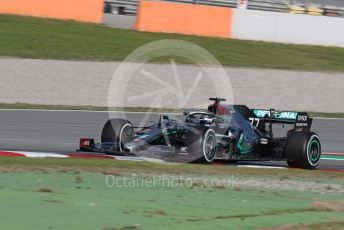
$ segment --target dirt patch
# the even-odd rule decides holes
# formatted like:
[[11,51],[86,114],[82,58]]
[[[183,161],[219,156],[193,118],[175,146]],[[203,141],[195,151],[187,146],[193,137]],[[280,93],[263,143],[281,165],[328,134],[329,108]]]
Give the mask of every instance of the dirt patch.
[[272,191],[281,190],[293,190],[307,192],[307,191],[316,193],[320,194],[331,193],[344,193],[344,186],[340,184],[331,183],[322,183],[297,179],[298,180],[291,180],[287,179],[281,180],[269,178],[265,178],[262,176],[258,178],[250,177],[242,178],[238,177],[235,181],[235,186],[243,188],[256,188],[268,190]]
[[223,189],[227,187],[223,184],[219,183],[220,184],[216,184],[212,186],[211,187],[215,189]]
[[186,221],[191,222],[206,221],[207,221],[207,219],[202,217],[195,217],[187,219],[186,220]]
[[312,224],[307,225],[303,224],[293,225],[286,225],[273,228],[265,228],[262,230],[340,230],[344,229],[344,222],[340,222],[335,221],[331,222],[328,222]]
[[[193,181],[190,187],[193,188],[207,187],[207,186],[203,181],[197,180],[198,181]],[[181,181],[181,184],[185,184],[185,181]]]
[[111,227],[109,228],[107,227],[102,230],[137,230],[141,229],[141,226],[139,224],[135,224],[133,225],[121,227]]
[[282,175],[282,177],[281,175],[279,179],[282,181],[286,180],[290,180],[291,179],[290,176],[286,175]]
[[64,203],[64,202],[56,200],[43,200],[46,202],[53,203],[57,203],[61,204]]
[[110,171],[112,172],[108,171],[102,171],[101,173],[104,175],[120,176],[123,176],[123,174],[118,172]]
[[166,210],[160,209],[156,209],[158,210],[154,210],[144,211],[145,215],[155,216],[159,216],[159,215],[161,216],[166,215],[168,214],[164,211]]
[[[321,212],[325,211],[334,212],[340,212],[344,211],[344,202],[334,202],[318,201],[314,201],[310,206],[309,208],[294,209],[280,210],[273,210],[271,211],[254,214],[231,215],[225,215],[217,216],[213,218],[207,218],[209,219],[195,217],[195,218],[188,219],[187,221],[210,221],[216,219],[242,219],[259,217],[266,216],[273,216],[287,214],[291,214],[309,212]],[[343,226],[341,227],[344,227],[344,223],[343,221]],[[286,226],[284,227],[290,227],[288,226],[290,225]]]
[[282,194],[277,191],[273,191],[272,194],[272,195],[282,197],[280,196],[284,196]]
[[310,209],[316,211],[334,211],[339,212],[344,211],[344,202],[337,202],[319,201],[314,201],[311,205]]
[[49,188],[41,188],[37,190],[37,192],[46,193],[53,193],[53,190]]
[[259,217],[266,216],[273,216],[287,214],[291,214],[307,212],[315,212],[319,210],[314,210],[310,208],[302,208],[301,209],[297,209],[277,210],[273,210],[271,211],[254,214],[249,214],[231,215],[227,215],[215,216],[214,218],[210,218],[206,219],[207,218],[201,218],[197,217],[188,219],[187,221],[210,221],[218,219],[242,219]]
[[121,213],[126,214],[131,214],[137,212],[136,210],[130,209],[129,210],[125,210]]
[[81,177],[82,176],[76,176],[74,179],[74,183],[81,183],[83,181]]

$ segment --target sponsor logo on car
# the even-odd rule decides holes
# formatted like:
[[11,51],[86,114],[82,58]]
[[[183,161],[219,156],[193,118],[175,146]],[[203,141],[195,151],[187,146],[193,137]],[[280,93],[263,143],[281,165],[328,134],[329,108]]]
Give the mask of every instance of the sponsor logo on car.
[[[274,113],[275,118],[280,119],[296,119],[298,113],[296,112],[281,112],[279,113]],[[258,117],[264,118],[266,115],[270,117],[270,111],[268,110],[253,110],[254,114]]]
[[308,116],[303,115],[299,115],[297,119],[298,121],[302,122],[306,122],[308,117]]

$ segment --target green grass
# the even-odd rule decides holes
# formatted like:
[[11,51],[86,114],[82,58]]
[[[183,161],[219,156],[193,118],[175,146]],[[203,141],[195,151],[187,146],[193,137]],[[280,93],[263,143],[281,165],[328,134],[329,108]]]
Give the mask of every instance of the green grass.
[[[276,194],[270,191],[264,192],[259,191],[243,190],[238,191],[232,188],[219,189],[213,188],[184,187],[166,188],[161,183],[153,187],[143,186],[131,187],[127,186],[119,187],[106,186],[106,175],[98,174],[82,173],[78,174],[52,171],[44,173],[39,172],[29,173],[12,173],[0,174],[1,185],[0,190],[0,200],[3,211],[1,225],[3,229],[66,229],[116,230],[121,229],[198,229],[257,229],[282,225],[303,223],[308,224],[333,220],[344,221],[344,211],[328,211],[324,210],[316,211],[310,208],[313,199],[327,200],[332,197],[324,195],[308,194],[296,192],[280,192]],[[118,181],[121,177],[115,177]]]
[[[0,103],[0,109],[30,109],[53,110],[72,110],[79,111],[77,110],[100,111],[114,111],[137,112],[143,112],[166,113],[181,113],[183,109],[177,109],[169,108],[171,109],[141,107],[127,107],[123,108],[115,107],[112,108],[95,106],[84,106],[62,105],[47,105],[39,104],[17,103],[10,104],[6,103]],[[336,118],[344,118],[344,113],[333,113],[313,112],[309,112],[309,115],[312,117]]]
[[[66,21],[59,21],[48,19],[41,19],[8,15],[0,15],[0,56],[48,59],[89,60],[114,61],[121,61],[131,52],[135,49],[149,42],[161,39],[180,39],[192,42],[206,49],[211,53],[225,66],[280,69],[289,69],[319,71],[344,71],[344,48],[297,45],[294,45],[230,39],[209,38],[168,34],[145,33],[127,30],[114,29],[99,25]],[[176,58],[176,62],[187,63],[186,59]],[[166,58],[156,59],[157,62],[166,61]]]
[[122,161],[98,159],[87,159],[69,158],[65,159],[51,158],[26,158],[0,157],[0,171],[12,171],[17,169],[22,170],[30,169],[37,170],[49,168],[52,169],[64,169],[69,171],[99,172],[104,173],[115,174],[119,172],[131,172],[135,173],[146,172],[178,174],[216,175],[242,175],[253,176],[258,175],[263,177],[286,178],[308,178],[313,180],[321,178],[326,180],[326,181],[342,179],[344,178],[344,173],[340,172],[336,172],[316,170],[307,170],[295,169],[291,170],[271,169],[244,168],[228,166],[225,167],[221,166],[217,167],[213,165],[191,164],[175,164],[169,165],[135,161]]
[[[185,164],[179,165],[161,165],[142,162],[136,162],[86,159],[42,159],[12,158],[0,157],[0,201],[2,209],[7,211],[2,212],[1,227],[5,229],[86,229],[113,230],[120,229],[252,229],[273,228],[287,225],[304,226],[327,222],[327,226],[343,227],[344,215],[344,201],[341,194],[333,193],[319,193],[306,191],[275,189],[252,188],[233,186],[207,186],[197,183],[187,184],[187,179],[195,176],[205,178],[228,178],[231,174],[240,175],[240,179],[270,177],[282,180],[311,181],[317,180],[319,184],[326,183],[343,184],[343,174],[335,173],[300,170],[287,170],[245,169],[241,168]],[[157,180],[152,184],[153,177],[159,175],[169,175],[175,178],[183,177],[184,181],[179,179],[171,184]],[[319,206],[319,201],[326,206]]]

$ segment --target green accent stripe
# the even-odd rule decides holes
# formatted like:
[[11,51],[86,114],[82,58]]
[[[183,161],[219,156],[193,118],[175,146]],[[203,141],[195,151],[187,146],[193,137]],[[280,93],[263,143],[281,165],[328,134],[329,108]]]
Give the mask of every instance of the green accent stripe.
[[325,155],[327,156],[322,156],[321,159],[325,159],[338,160],[344,160],[344,156],[333,156],[335,155],[331,156],[333,155],[329,156],[331,155]]

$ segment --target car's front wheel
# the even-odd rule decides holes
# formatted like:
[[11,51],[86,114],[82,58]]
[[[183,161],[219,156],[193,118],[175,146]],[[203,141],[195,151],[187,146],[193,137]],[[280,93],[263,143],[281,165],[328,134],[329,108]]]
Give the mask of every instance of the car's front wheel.
[[103,128],[101,136],[101,141],[102,143],[107,142],[111,142],[118,143],[118,151],[122,152],[126,151],[124,149],[124,145],[129,142],[133,139],[133,134],[134,132],[132,124],[128,120],[116,118],[115,119],[111,119],[106,122]]
[[213,162],[215,158],[217,149],[217,146],[216,135],[213,129],[208,129],[202,134],[198,140],[191,144],[188,148],[190,152],[195,158],[195,163],[201,163],[208,164]]

